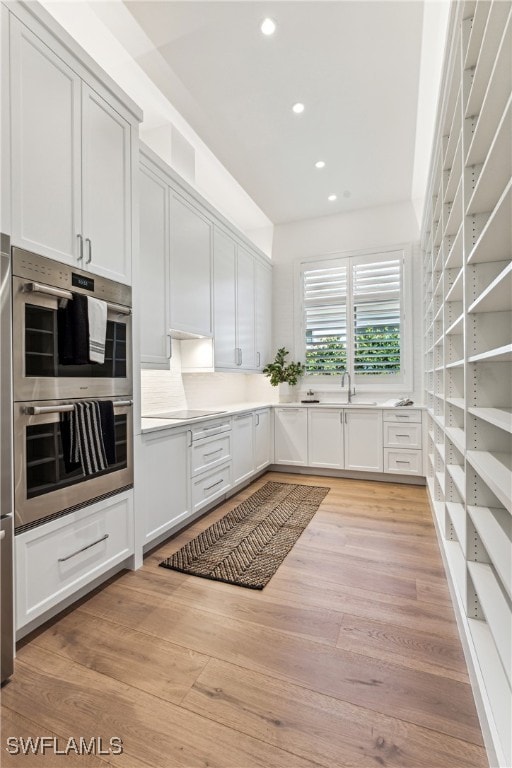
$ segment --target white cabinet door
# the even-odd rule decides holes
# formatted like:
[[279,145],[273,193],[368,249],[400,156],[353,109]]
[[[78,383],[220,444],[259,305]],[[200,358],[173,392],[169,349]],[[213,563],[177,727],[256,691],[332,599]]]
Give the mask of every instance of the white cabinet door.
[[308,456],[307,444],[308,440],[307,408],[275,408],[275,463],[295,465],[306,465]]
[[270,464],[271,460],[271,414],[270,409],[264,409],[254,413],[254,469],[256,472],[261,470]]
[[139,178],[140,249],[138,278],[140,290],[141,363],[153,367],[169,368],[170,340],[168,334],[170,325],[169,310],[169,286],[168,195],[168,185],[141,164]]
[[212,222],[181,196],[171,190],[170,225],[170,259],[171,269],[170,273],[171,295],[171,325],[173,329],[187,333],[212,336],[211,299],[211,262]]
[[142,435],[141,465],[136,487],[138,514],[143,514],[145,523],[145,543],[149,543],[153,539],[169,530],[188,517],[190,513],[189,496],[188,445],[188,431],[166,430]]
[[346,409],[344,413],[344,423],[345,469],[383,472],[383,445],[382,414],[381,410],[356,409],[352,410]]
[[239,350],[239,367],[252,370],[255,366],[255,312],[254,259],[252,255],[242,247],[238,245],[237,270],[237,346]]
[[214,263],[214,341],[215,367],[222,368],[233,368],[237,365],[236,314],[236,242],[220,229],[215,228],[214,233],[213,259]]
[[38,38],[11,15],[10,62],[12,169],[12,244],[75,266],[81,266],[80,256],[81,210],[80,194],[81,172],[80,105],[81,79]]
[[308,464],[313,467],[321,467],[341,469],[344,467],[343,424],[343,411],[336,409],[319,409],[309,408],[308,413]]
[[235,485],[249,478],[254,473],[253,427],[253,415],[250,413],[236,416],[233,417],[232,428],[232,483]]
[[272,268],[255,259],[255,366],[259,371],[270,361],[271,355],[272,300]]
[[87,269],[110,279],[125,283],[131,283],[131,160],[130,156],[131,136],[131,125],[122,117],[97,93],[83,82],[82,87],[82,229],[84,240],[84,261]]

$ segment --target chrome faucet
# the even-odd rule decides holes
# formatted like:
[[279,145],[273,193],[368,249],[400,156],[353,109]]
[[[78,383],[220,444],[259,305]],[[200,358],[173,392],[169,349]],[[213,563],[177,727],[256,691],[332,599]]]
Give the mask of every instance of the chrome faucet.
[[351,384],[351,376],[349,372],[345,370],[342,374],[341,383],[341,387],[345,386],[344,385],[346,375],[348,378],[348,389],[347,393],[348,401],[349,405],[352,401],[352,396],[355,395],[355,386],[353,390],[352,391]]

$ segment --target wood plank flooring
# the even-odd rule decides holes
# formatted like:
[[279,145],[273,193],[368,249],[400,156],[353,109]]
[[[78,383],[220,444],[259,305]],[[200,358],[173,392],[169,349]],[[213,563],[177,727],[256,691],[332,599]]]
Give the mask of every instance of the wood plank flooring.
[[[364,481],[269,473],[153,552],[138,572],[124,572],[22,642],[18,650],[13,680],[2,689],[2,767],[74,765],[95,768],[109,764],[126,768],[256,768],[374,768],[378,766],[409,768],[484,768],[488,764],[425,491],[422,487]],[[325,485],[331,488],[317,513],[264,591],[256,591],[160,569],[158,563],[269,480]],[[10,736],[56,736],[63,744],[70,738],[101,736],[105,745],[113,735],[123,739],[123,754],[94,756],[10,755],[5,752],[6,738]]]

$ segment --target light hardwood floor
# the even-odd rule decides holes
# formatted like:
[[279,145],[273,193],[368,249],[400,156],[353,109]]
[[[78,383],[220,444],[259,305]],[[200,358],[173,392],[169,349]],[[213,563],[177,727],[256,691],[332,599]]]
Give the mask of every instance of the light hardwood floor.
[[[161,767],[270,768],[373,768],[380,766],[411,768],[485,768],[487,760],[425,492],[422,487],[364,481],[269,473],[153,552],[138,572],[125,572],[24,641],[18,652],[14,678],[2,691],[2,766],[78,766],[100,768],[108,763],[125,768]],[[316,515],[265,589],[256,591],[189,576],[157,567],[159,562],[270,479],[331,487]],[[101,736],[105,745],[113,735],[123,739],[124,753],[118,756],[8,756],[4,750],[7,736],[57,735],[60,739]]]

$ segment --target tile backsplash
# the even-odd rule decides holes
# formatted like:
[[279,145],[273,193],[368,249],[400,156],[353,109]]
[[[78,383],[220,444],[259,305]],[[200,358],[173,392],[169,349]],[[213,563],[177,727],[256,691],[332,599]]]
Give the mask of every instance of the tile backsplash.
[[222,373],[182,373],[179,344],[173,344],[173,355],[169,370],[141,370],[141,414],[149,415],[173,409],[198,409],[247,402],[277,402],[278,398],[277,388],[271,387],[267,377],[260,374]]

